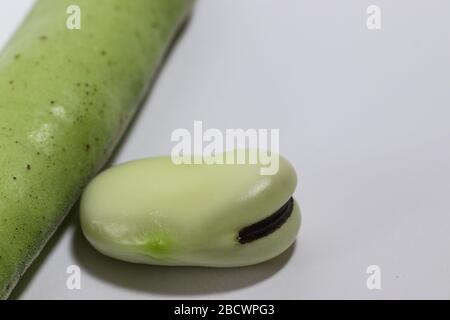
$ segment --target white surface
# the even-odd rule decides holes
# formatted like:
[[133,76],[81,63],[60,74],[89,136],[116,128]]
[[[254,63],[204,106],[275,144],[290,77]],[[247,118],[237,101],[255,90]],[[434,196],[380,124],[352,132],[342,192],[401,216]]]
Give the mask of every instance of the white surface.
[[[281,128],[281,152],[294,164],[300,175],[300,187],[296,194],[303,210],[303,225],[297,246],[279,258],[261,265],[239,269],[167,268],[131,265],[104,257],[94,251],[80,235],[76,214],[72,215],[15,291],[13,298],[109,299],[224,298],[448,298],[450,294],[450,201],[448,196],[450,184],[450,51],[450,2],[434,0],[423,1],[299,0],[200,0],[191,23],[167,63],[155,87],[115,160],[117,164],[131,159],[170,153],[170,133],[180,127],[192,128],[194,120],[203,120],[207,127],[228,128]],[[0,38],[2,44],[19,22],[31,1],[9,1],[1,3]],[[382,8],[382,31],[369,31],[366,27],[366,7],[375,3]],[[382,291],[371,291],[366,288],[366,267],[372,264],[380,265],[382,273]],[[66,268],[74,263],[82,269],[82,290],[69,291],[66,287]]]

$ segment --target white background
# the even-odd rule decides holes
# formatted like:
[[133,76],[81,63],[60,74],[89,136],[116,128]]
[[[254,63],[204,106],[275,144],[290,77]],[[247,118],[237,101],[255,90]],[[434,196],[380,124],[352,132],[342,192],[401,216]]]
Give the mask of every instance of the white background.
[[[281,132],[281,153],[293,163],[299,174],[299,185],[296,195],[303,212],[303,226],[295,247],[276,259],[257,266],[236,269],[170,268],[133,265],[106,258],[93,250],[80,233],[76,211],[71,215],[13,293],[13,298],[106,299],[231,298],[235,299],[308,298],[448,298],[450,294],[450,89],[450,2],[444,0],[410,1],[314,0],[199,0],[192,21],[167,62],[157,83],[113,162],[118,163],[133,159],[169,153],[172,146],[170,135],[175,128],[193,129],[193,120],[202,120],[207,128],[279,128]],[[31,5],[31,1],[7,0],[0,4],[0,43],[4,44]],[[382,8],[382,30],[372,32],[366,28],[366,8],[373,3]],[[380,265],[382,273],[382,291],[371,291],[366,288],[366,267],[373,264]],[[82,273],[82,289],[71,291],[66,288],[66,268],[73,264],[80,266]]]

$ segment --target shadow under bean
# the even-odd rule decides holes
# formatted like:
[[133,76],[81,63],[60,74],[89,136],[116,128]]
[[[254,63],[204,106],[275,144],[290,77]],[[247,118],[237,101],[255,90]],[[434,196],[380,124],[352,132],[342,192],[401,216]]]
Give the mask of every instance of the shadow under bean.
[[269,278],[280,270],[289,260],[295,249],[295,244],[279,256],[266,262],[252,266],[233,268],[185,267],[154,266],[129,263],[110,258],[96,251],[87,241],[82,233],[81,229],[78,225],[72,243],[73,254],[76,262],[84,272],[87,272],[96,277],[118,286],[145,292],[172,295],[191,295],[224,292],[251,286]]

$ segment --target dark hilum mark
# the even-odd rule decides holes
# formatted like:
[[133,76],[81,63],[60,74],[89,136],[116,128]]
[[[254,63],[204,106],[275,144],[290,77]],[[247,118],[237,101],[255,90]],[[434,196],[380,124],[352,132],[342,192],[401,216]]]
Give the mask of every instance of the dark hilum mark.
[[238,241],[242,244],[248,243],[269,235],[275,231],[279,228],[285,223],[292,213],[294,205],[294,202],[292,196],[283,206],[274,213],[268,217],[258,222],[244,228],[240,230],[238,237]]

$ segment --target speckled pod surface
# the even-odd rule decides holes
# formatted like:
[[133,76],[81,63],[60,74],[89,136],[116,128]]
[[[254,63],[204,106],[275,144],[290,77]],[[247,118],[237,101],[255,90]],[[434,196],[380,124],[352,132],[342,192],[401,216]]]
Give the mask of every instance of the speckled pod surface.
[[[185,0],[39,0],[14,36],[0,55],[0,298],[6,298],[20,277],[42,248],[78,197],[83,187],[107,160],[132,117],[149,86],[177,30],[188,15],[193,2]],[[66,27],[67,9],[71,5],[78,5],[81,10],[81,30],[70,30]]]

